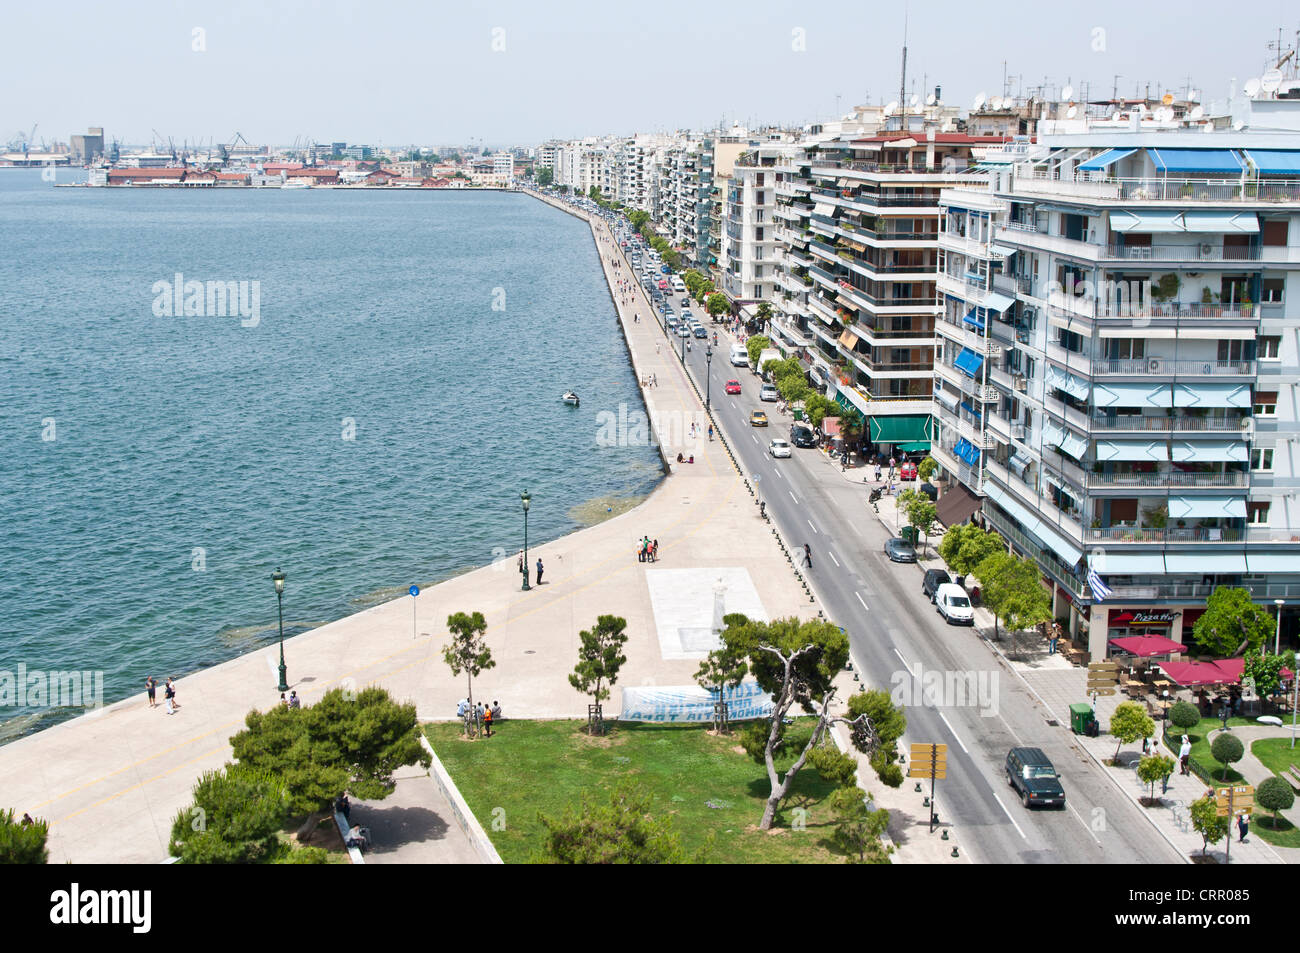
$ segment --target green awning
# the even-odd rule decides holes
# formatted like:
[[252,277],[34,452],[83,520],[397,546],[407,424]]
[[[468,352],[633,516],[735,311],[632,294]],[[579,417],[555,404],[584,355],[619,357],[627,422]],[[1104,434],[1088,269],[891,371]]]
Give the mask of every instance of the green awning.
[[929,452],[931,445],[931,441],[915,441],[897,444],[895,449],[905,452],[918,452],[922,451]]
[[928,414],[879,417],[872,417],[870,423],[870,437],[872,442],[893,444],[908,443],[927,443],[927,448],[930,437],[929,426],[931,418]]

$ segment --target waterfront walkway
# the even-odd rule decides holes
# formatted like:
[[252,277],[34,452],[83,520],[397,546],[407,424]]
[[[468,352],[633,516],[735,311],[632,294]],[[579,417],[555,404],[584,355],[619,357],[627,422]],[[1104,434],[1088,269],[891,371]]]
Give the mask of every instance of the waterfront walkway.
[[[684,423],[703,409],[656,323],[643,312],[638,323],[629,309],[621,318],[636,375],[657,375],[657,386],[645,391],[646,404],[660,425],[667,457],[694,453],[695,463],[678,465],[649,498],[633,510],[529,551],[533,571],[539,556],[545,564],[544,584],[523,593],[515,555],[422,592],[413,613],[409,595],[289,639],[285,647],[290,684],[309,705],[330,688],[380,684],[399,699],[412,700],[422,719],[451,718],[466,681],[452,677],[442,658],[447,615],[457,611],[481,611],[488,621],[487,640],[497,665],[474,682],[475,698],[499,699],[508,717],[585,717],[586,701],[566,681],[577,657],[578,633],[606,612],[625,617],[630,638],[620,685],[690,685],[712,618],[715,585],[724,579],[726,611],[757,611],[769,617],[817,614],[720,442],[692,436]],[[147,707],[143,694],[0,747],[0,805],[48,819],[50,861],[160,863],[166,856],[170,825],[200,774],[230,759],[229,737],[241,728],[247,710],[276,705],[276,647],[270,646],[180,680],[177,715]],[[433,836],[421,859],[453,862],[466,856],[453,823],[439,853]],[[607,228],[600,220],[592,225],[601,262],[612,282],[629,277],[614,269]],[[635,554],[636,541],[647,535],[660,541],[660,561],[641,564]],[[606,710],[622,707],[618,685]],[[559,504],[535,497],[535,510]],[[506,734],[487,743],[510,743]]]

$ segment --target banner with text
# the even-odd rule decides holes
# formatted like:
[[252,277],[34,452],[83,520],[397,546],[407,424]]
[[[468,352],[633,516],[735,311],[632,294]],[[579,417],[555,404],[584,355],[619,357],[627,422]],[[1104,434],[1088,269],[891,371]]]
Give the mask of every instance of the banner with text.
[[[719,699],[719,693],[696,686],[661,687],[643,687],[623,688],[622,711],[618,720],[646,722],[711,722],[714,716],[714,705]],[[745,681],[735,687],[725,687],[721,695],[728,705],[727,720],[736,721],[770,717],[773,710],[773,700],[755,681]]]

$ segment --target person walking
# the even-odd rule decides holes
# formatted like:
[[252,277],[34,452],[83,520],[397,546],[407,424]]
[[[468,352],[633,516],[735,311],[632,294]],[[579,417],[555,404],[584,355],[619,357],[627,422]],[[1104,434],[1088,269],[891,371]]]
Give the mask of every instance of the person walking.
[[1239,842],[1243,844],[1248,832],[1248,822],[1246,812],[1242,811],[1238,816],[1237,821],[1239,836]]
[[147,676],[145,680],[148,703],[149,708],[153,708],[157,707],[156,698],[156,682],[153,676]]
[[288,703],[289,709],[301,709],[301,702],[295,691],[291,691]]
[[167,714],[171,715],[175,713],[176,707],[174,701],[175,691],[169,678],[166,683],[164,692]]
[[812,569],[811,549],[809,544],[805,543],[804,550],[804,565],[808,568]]
[[1180,767],[1180,774],[1184,776],[1189,775],[1189,760],[1192,746],[1187,735],[1185,733],[1182,737],[1178,755]]
[[652,544],[652,561],[657,562],[657,558],[659,546],[659,543],[657,539],[655,539]]
[[493,716],[490,708],[484,707],[483,718],[484,732],[486,737],[490,737],[492,734],[492,730]]
[[542,559],[539,557],[536,564],[536,584],[540,586],[542,584],[543,568],[544,570]]
[[714,432],[714,428],[711,423],[708,428],[708,438],[711,443],[713,440]]

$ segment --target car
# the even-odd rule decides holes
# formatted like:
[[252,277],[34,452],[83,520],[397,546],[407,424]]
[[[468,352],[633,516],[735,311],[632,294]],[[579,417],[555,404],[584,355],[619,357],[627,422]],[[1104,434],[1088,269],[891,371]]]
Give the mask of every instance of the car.
[[811,428],[799,423],[794,423],[791,428],[791,441],[796,447],[805,448],[810,448],[815,446],[815,435]]
[[759,400],[767,402],[775,402],[779,400],[779,393],[775,385],[768,383],[762,386],[760,391]]
[[884,552],[891,562],[913,563],[917,562],[917,554],[912,544],[899,537],[894,537],[887,540],[884,545]]
[[935,592],[933,600],[937,610],[949,624],[974,626],[974,615],[970,600],[964,589],[952,583],[946,583],[938,586]]
[[727,381],[724,388],[725,392],[730,395],[739,395],[742,391],[740,380],[733,379]]
[[792,452],[791,446],[787,441],[777,438],[769,441],[769,453],[774,458],[787,458],[791,456]]
[[932,604],[935,600],[935,591],[941,585],[951,583],[952,579],[947,571],[940,569],[927,569],[924,575],[921,590],[930,600]]
[[677,320],[674,318],[668,318],[666,321],[666,327],[671,331],[675,332],[678,324]]
[[750,416],[750,425],[756,427],[767,427],[769,422],[766,413],[760,410],[754,410]]
[[1022,804],[1027,808],[1035,805],[1065,807],[1066,796],[1059,779],[1060,775],[1040,748],[1016,747],[1008,752],[1005,767],[1008,782],[1020,796]]
[[668,283],[666,279],[660,279],[657,285],[658,289],[662,292],[668,290]]
[[679,324],[676,332],[681,338],[690,337],[692,332],[688,326],[684,324]]
[[690,298],[684,295],[680,298],[679,305],[684,309],[688,309],[690,305]]
[[912,462],[903,462],[900,467],[900,480],[914,480],[918,478],[917,465]]
[[684,318],[694,319],[693,313],[688,307],[683,309],[682,314]]
[[707,330],[702,325],[696,324],[690,326],[695,337],[699,339],[703,339],[707,338],[708,334]]
[[671,267],[665,264],[661,266],[660,270],[663,274],[667,275],[671,273]]
[[749,360],[747,347],[737,344],[732,346],[730,357],[730,361],[733,366],[748,366]]

